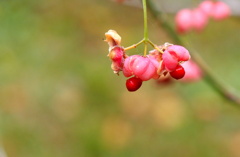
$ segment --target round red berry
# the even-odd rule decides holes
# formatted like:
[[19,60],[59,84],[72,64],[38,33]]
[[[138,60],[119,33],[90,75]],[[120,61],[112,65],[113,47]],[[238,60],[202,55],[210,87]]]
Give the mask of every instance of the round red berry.
[[185,72],[184,68],[180,65],[178,65],[175,70],[175,71],[170,72],[171,77],[175,78],[176,79],[180,79],[184,77],[185,73]]
[[138,78],[134,77],[130,78],[126,81],[126,86],[128,90],[128,91],[132,92],[137,90],[141,87],[142,83],[142,80]]

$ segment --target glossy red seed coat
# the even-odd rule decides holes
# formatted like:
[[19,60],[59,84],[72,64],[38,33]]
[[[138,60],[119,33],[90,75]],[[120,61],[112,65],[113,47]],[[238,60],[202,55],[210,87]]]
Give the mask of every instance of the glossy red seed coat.
[[128,91],[132,92],[137,90],[141,87],[142,83],[142,80],[138,78],[134,77],[130,78],[126,81],[126,86],[128,90]]
[[185,70],[184,69],[181,65],[179,65],[177,66],[175,71],[170,72],[171,77],[176,78],[174,79],[179,79],[183,78],[185,74]]

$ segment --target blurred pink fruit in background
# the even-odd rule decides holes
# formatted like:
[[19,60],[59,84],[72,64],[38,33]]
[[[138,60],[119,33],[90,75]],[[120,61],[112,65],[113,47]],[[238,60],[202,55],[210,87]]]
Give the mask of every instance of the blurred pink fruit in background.
[[189,9],[183,9],[181,10],[177,13],[175,18],[176,28],[179,33],[185,33],[191,30],[192,28],[192,11]]
[[212,14],[212,18],[216,20],[220,20],[225,19],[229,17],[231,13],[230,9],[228,5],[220,1],[219,1],[215,3],[214,8]]
[[185,75],[181,80],[181,81],[188,82],[192,82],[201,80],[201,79],[203,76],[202,72],[200,68],[194,61],[190,60],[188,61],[183,63],[182,65],[185,70]]
[[192,13],[192,28],[197,31],[198,31],[198,32],[203,30],[206,26],[208,23],[208,17],[203,11],[198,8],[197,8],[193,10]]

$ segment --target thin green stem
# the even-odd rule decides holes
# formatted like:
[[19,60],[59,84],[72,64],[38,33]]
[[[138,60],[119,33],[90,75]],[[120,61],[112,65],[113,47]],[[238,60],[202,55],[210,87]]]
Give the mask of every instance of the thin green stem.
[[144,20],[144,40],[147,41],[148,39],[148,30],[147,15],[147,4],[146,0],[142,0],[143,10],[143,12],[144,16],[143,14]]
[[125,51],[135,48],[144,42],[146,41],[143,39],[136,44],[134,44],[128,47],[124,48]]
[[[238,106],[239,108],[240,106],[240,97],[235,94],[231,89],[224,84],[216,77],[214,75],[207,65],[202,59],[199,55],[197,51],[191,50],[190,50],[192,57],[195,61],[201,68],[204,73],[205,76],[204,79],[214,90],[226,99],[232,102]],[[165,29],[169,36],[173,39],[176,44],[185,45],[186,45],[179,37],[174,30],[169,24],[168,22],[164,20],[161,13],[155,6],[152,2],[151,0],[147,0],[147,3],[149,11],[151,12],[153,16],[159,23],[162,28]]]
[[147,54],[147,46],[148,46],[146,42],[144,42],[144,56],[148,55]]
[[163,54],[164,53],[159,47],[149,40],[148,41],[148,42],[152,47],[158,51]]
[[146,56],[147,55],[148,45],[149,44],[154,48],[160,52],[161,53],[163,53],[163,51],[159,49],[157,45],[156,45],[152,42],[149,40],[148,34],[148,30],[147,15],[147,0],[142,0],[143,9],[144,25],[144,37],[141,41],[136,44],[130,46],[126,48],[124,48],[125,51],[129,50],[133,48],[135,48],[139,45],[143,43],[144,43],[144,56]]
[[147,54],[147,50],[148,38],[148,30],[147,15],[147,5],[146,0],[142,0],[143,10],[144,24],[144,56],[148,55]]
[[[147,40],[143,39],[137,43],[125,48],[124,47],[124,51],[125,51],[135,48],[141,44],[144,43],[144,52],[147,52],[147,44],[149,44],[155,49],[161,53],[164,53],[160,48],[151,41],[149,39]],[[144,54],[145,56],[147,55],[145,54]]]

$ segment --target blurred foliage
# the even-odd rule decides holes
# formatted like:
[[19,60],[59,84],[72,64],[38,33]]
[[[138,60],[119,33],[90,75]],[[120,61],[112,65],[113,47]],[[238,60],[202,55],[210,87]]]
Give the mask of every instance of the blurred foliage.
[[[0,117],[0,126],[1,144],[8,157],[68,157],[139,157],[143,156],[190,157],[236,157],[240,156],[239,146],[240,142],[240,111],[215,93],[205,82],[186,84],[177,83],[169,85],[161,85],[153,81],[145,82],[143,86],[138,92],[130,93],[125,90],[125,77],[114,75],[110,67],[110,61],[106,56],[108,52],[108,45],[103,41],[105,32],[113,28],[122,36],[123,46],[128,46],[142,39],[142,9],[118,4],[108,0],[73,0],[69,1],[57,0],[43,0],[39,1],[27,0],[0,0]],[[238,16],[221,22],[212,21],[203,33],[192,33],[182,37],[194,48],[198,50],[217,76],[225,83],[232,86],[240,91],[239,72],[239,60],[240,22]],[[150,37],[156,43],[162,44],[167,41],[172,42],[163,31],[151,17],[149,17]],[[142,48],[140,47],[129,52],[142,54]],[[166,15],[173,25],[173,15]]]

